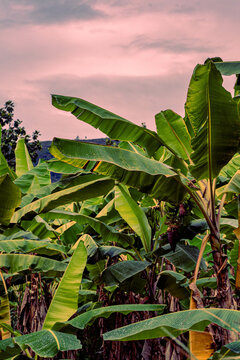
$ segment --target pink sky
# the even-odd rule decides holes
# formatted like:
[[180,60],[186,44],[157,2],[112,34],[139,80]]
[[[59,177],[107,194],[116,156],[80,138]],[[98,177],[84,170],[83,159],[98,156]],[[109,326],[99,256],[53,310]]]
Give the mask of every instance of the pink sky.
[[[202,63],[208,57],[219,56],[226,60],[240,60],[239,39],[239,24],[240,2],[236,0],[186,0],[178,1],[172,0],[134,1],[118,0],[0,0],[0,50],[1,67],[0,108],[9,99],[15,102],[15,115],[22,121],[28,132],[38,129],[42,133],[41,140],[51,140],[54,136],[67,138],[84,137],[90,138],[101,137],[102,133],[76,119],[71,115],[51,107],[50,93],[79,97],[101,106],[138,124],[145,122],[150,129],[155,129],[154,115],[160,111],[170,108],[184,116],[184,103],[188,85],[194,66],[198,63]],[[226,86],[230,89],[235,80],[227,79]]]

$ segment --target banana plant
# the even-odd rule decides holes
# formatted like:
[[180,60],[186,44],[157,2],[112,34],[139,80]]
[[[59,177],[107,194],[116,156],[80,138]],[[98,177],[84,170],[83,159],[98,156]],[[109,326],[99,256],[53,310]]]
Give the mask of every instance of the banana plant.
[[[96,145],[54,138],[50,151],[59,160],[77,168],[85,168],[91,161],[95,162],[91,171],[114,179],[126,201],[127,190],[121,186],[133,187],[155,199],[156,204],[168,203],[182,206],[184,199],[190,199],[195,208],[194,215],[206,222],[208,232],[201,242],[198,260],[195,265],[195,273],[193,282],[190,286],[191,294],[192,308],[204,306],[201,296],[196,284],[201,261],[206,246],[210,243],[213,259],[215,276],[217,280],[217,296],[219,307],[227,309],[234,309],[233,290],[229,280],[228,267],[228,259],[221,236],[221,220],[222,214],[227,215],[224,209],[227,199],[227,192],[239,193],[239,178],[233,175],[234,182],[228,179],[229,185],[219,197],[218,190],[222,184],[221,170],[227,166],[238,152],[240,137],[240,123],[238,101],[222,85],[223,80],[221,74],[226,75],[237,74],[240,70],[240,62],[223,62],[219,58],[207,60],[203,65],[196,65],[189,86],[185,108],[185,117],[183,118],[171,110],[162,111],[156,115],[157,133],[141,130],[142,137],[133,136],[140,133],[139,126],[129,123],[125,120],[81,99],[73,98],[57,95],[52,96],[53,105],[62,110],[69,111],[79,119],[92,125],[118,140],[128,141],[132,145],[127,148]],[[135,229],[141,238],[145,251],[150,249],[150,230],[141,226]],[[147,151],[146,156],[143,151],[135,151],[138,144]],[[152,147],[150,148],[147,135],[151,134]],[[121,213],[122,203],[118,205]],[[128,207],[132,205],[128,202]]]

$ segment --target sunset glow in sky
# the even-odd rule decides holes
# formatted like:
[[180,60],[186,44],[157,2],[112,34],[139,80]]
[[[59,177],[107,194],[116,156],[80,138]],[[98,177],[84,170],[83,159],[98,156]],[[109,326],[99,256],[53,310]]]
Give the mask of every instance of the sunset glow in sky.
[[[0,0],[0,51],[1,67],[0,108],[8,99],[15,102],[15,116],[22,121],[28,132],[38,129],[42,133],[41,140],[51,140],[54,136],[66,138],[85,137],[89,138],[102,137],[102,133],[83,123],[69,114],[52,107],[50,93],[79,97],[94,103],[138,124],[145,122],[150,129],[155,129],[154,115],[160,111],[169,108],[183,115],[187,89],[194,66],[198,63],[203,63],[207,57],[219,56],[225,61],[240,60],[239,37],[239,26],[240,4],[239,0],[155,0],[149,1],[131,0]],[[226,80],[228,89],[234,82],[234,78]]]

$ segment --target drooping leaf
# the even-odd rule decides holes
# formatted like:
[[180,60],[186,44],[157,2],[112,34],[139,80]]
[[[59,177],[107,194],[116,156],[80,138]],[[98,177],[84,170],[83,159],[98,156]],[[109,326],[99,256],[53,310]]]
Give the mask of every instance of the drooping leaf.
[[69,111],[80,120],[81,120],[91,125],[95,128],[100,130],[112,139],[130,141],[146,148],[151,156],[162,144],[161,141],[156,133],[143,127],[137,125],[123,118],[84,100],[76,98],[58,95],[52,95],[52,104],[57,108],[65,111]]
[[181,116],[171,110],[167,110],[159,112],[155,117],[157,129],[158,134],[165,146],[169,149],[176,155],[184,160],[188,160],[192,151],[191,146],[191,139],[186,125],[184,121]]
[[135,202],[130,195],[130,194],[125,186],[119,184],[115,190],[115,207],[121,216],[127,223],[136,233],[141,239],[144,248],[146,252],[150,252],[151,248],[151,229],[146,216],[142,208],[138,205]]
[[195,69],[189,86],[186,104],[186,113],[194,131],[194,136],[192,139],[192,147],[193,151],[191,158],[194,164],[190,169],[193,176],[198,180],[217,177],[222,168],[229,162],[238,149],[240,134],[239,117],[236,102],[232,99],[231,94],[222,87],[222,77],[212,61],[204,65],[198,65]]
[[176,337],[182,333],[190,330],[199,331],[203,331],[209,323],[214,323],[222,327],[231,331],[237,335],[239,335],[240,329],[239,325],[240,317],[240,312],[236,310],[209,308],[210,309],[203,308],[201,309],[182,311],[159,316],[132,324],[126,326],[109,332],[103,335],[104,341],[118,341],[141,340],[157,338],[170,335]]
[[[87,311],[80,315],[69,321],[65,322],[66,326],[68,324],[78,329],[83,330],[87,326],[91,325],[97,318],[101,317],[108,318],[111,314],[119,312],[126,315],[134,311],[138,312],[145,311],[157,311],[162,313],[166,305],[160,304],[125,304],[123,305],[116,305],[104,307],[99,308]],[[54,328],[59,329],[64,325],[56,323]]]
[[99,196],[108,193],[112,189],[114,185],[114,181],[108,178],[104,178],[102,179],[96,180],[86,183],[68,188],[49,195],[45,197],[39,199],[27,205],[15,212],[11,220],[12,223],[16,223],[25,215],[31,213],[38,214],[42,212],[46,212],[59,206],[70,203],[74,201],[82,201],[89,198]]
[[83,168],[89,160],[99,161],[93,170],[103,175],[108,176],[125,184],[137,188],[144,193],[148,193],[152,196],[158,199],[176,202],[180,201],[185,194],[185,190],[177,173],[170,167],[157,161],[127,150],[118,148],[78,142],[54,138],[50,151],[56,158],[75,166]]
[[21,199],[21,192],[19,188],[13,183],[9,175],[7,174],[0,177],[0,223],[5,224],[3,225],[8,225],[13,214],[15,209],[20,205]]

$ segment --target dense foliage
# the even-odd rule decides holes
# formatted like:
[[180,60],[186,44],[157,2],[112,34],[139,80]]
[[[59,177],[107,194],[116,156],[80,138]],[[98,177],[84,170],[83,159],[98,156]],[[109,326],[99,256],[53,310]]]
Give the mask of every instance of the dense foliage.
[[[19,140],[16,149],[16,172],[12,171],[2,155],[0,166],[0,328],[1,332],[0,359],[110,359],[230,359],[239,358],[240,313],[239,309],[240,271],[238,201],[240,190],[240,158],[239,79],[237,75],[234,97],[222,87],[222,75],[240,74],[240,62],[222,62],[220,58],[215,58],[195,67],[188,91],[184,118],[171,110],[162,111],[156,115],[157,132],[136,125],[119,116],[81,99],[56,95],[52,97],[53,105],[59,109],[72,112],[76,118],[102,130],[108,137],[117,141],[113,145],[97,145],[84,142],[54,138],[50,150],[54,158],[46,162],[41,160],[34,168],[23,138]],[[51,183],[50,172],[62,174],[59,181]]]

